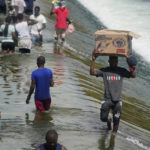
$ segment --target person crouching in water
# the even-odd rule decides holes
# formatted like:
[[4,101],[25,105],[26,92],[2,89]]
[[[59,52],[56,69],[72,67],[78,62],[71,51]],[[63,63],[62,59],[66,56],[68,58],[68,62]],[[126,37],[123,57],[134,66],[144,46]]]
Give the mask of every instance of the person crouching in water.
[[10,53],[14,53],[15,49],[15,44],[13,39],[16,37],[15,33],[15,29],[14,25],[11,25],[11,17],[6,17],[5,22],[6,23],[0,26],[0,31],[2,35],[3,39],[2,40],[2,44],[1,46],[2,50],[2,54],[6,54],[10,52]]
[[58,140],[58,135],[56,131],[54,130],[49,130],[46,134],[45,139],[46,141],[47,142],[41,145],[37,148],[35,149],[38,150],[67,150],[65,147],[57,142]]
[[19,41],[18,42],[19,52],[24,53],[30,53],[31,45],[32,47],[32,42],[30,36],[29,29],[27,21],[23,21],[24,16],[22,15],[24,14],[18,14],[18,22],[15,27],[18,34]]
[[[130,71],[127,70],[127,69],[120,67],[116,66],[118,65],[118,57],[116,56],[109,56],[109,67],[103,68],[98,69],[100,70],[96,70],[94,69],[95,61],[98,55],[97,54],[94,50],[92,56],[92,57],[92,60],[90,68],[90,75],[92,75],[98,77],[102,77],[104,82],[105,93],[104,94],[104,101],[102,101],[100,116],[100,118],[103,122],[107,122],[108,129],[111,130],[111,118],[109,118],[109,112],[112,108],[113,118],[113,132],[117,132],[119,125],[120,118],[122,107],[122,101],[121,97],[123,81],[123,78],[135,78],[135,71],[134,73],[135,67],[131,67],[128,63]],[[131,57],[127,58],[127,61],[131,59],[129,58]]]

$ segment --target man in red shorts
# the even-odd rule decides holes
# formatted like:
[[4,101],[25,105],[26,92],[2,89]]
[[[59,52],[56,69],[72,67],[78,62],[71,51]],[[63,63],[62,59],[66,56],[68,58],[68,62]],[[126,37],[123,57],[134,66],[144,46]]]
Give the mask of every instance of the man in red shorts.
[[45,61],[45,57],[43,56],[39,56],[37,59],[37,63],[38,69],[32,72],[31,78],[32,82],[31,83],[29,93],[26,100],[26,104],[30,104],[29,103],[31,96],[35,88],[35,102],[36,108],[38,112],[42,112],[46,111],[50,109],[51,99],[49,87],[54,85],[53,76],[53,74],[51,70],[44,67]]

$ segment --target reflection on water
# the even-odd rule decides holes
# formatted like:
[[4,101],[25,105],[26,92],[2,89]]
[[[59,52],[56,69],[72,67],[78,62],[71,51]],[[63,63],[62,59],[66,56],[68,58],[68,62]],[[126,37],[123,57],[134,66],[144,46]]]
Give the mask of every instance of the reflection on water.
[[64,68],[63,61],[60,59],[56,59],[56,62],[54,63],[56,63],[54,67],[52,68],[53,70],[54,80],[56,85],[62,85],[63,83],[65,69]]
[[35,115],[34,120],[30,120],[29,115],[29,113],[26,113],[25,116],[26,123],[27,125],[32,124],[36,124],[36,122],[45,121],[49,122],[53,120],[53,119],[50,115],[49,113],[35,113]]
[[114,150],[115,144],[115,134],[109,134],[109,132],[106,132],[101,138],[99,141],[99,149],[102,150]]
[[[51,88],[52,102],[50,111],[46,114],[39,114],[35,113],[34,96],[32,96],[30,104],[28,105],[25,104],[26,97],[28,92],[31,80],[31,72],[37,68],[36,63],[36,58],[42,53],[36,53],[28,55],[21,55],[17,54],[4,56],[0,58],[0,95],[1,93],[0,102],[1,100],[0,107],[1,116],[0,125],[0,145],[1,149],[10,150],[10,146],[11,147],[16,150],[18,149],[25,150],[25,149],[32,150],[40,144],[44,142],[45,134],[49,129],[54,129],[58,131],[59,135],[59,142],[66,146],[68,149],[79,150],[104,150],[108,148],[112,150],[115,144],[119,145],[119,148],[123,150],[124,146],[121,142],[126,139],[122,136],[121,136],[123,140],[116,142],[115,137],[111,137],[108,145],[104,145],[104,142],[107,141],[103,133],[106,129],[106,125],[99,120],[99,111],[100,105],[99,98],[102,94],[102,87],[98,88],[97,81],[90,77],[89,76],[87,71],[88,67],[70,58],[50,53],[48,54],[43,54],[46,58],[46,63],[45,67],[52,69],[54,74],[55,86]],[[128,142],[129,148],[130,150],[131,146],[133,150],[137,148],[133,143]],[[122,124],[121,130],[127,125]],[[93,97],[92,93],[96,93]],[[145,135],[142,136],[146,137]],[[106,135],[107,138],[107,132]]]
[[30,143],[30,147],[35,148],[41,143],[41,141],[45,140],[45,135],[44,135],[49,129],[53,129],[54,128],[54,124],[52,122],[53,118],[52,118],[50,113],[35,113],[35,115],[33,119],[34,120],[30,119],[30,115],[27,113],[26,112],[25,117],[26,125],[28,126],[27,129],[26,133],[25,133],[28,138],[29,138],[31,142]]

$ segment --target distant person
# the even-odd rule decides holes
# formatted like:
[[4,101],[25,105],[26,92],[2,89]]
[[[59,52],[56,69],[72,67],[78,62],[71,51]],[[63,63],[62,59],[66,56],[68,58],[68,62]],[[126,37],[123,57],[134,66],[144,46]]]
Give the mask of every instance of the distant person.
[[8,15],[11,17],[15,16],[15,10],[11,5],[9,6],[8,7]]
[[57,20],[55,26],[55,34],[54,36],[56,41],[58,41],[59,37],[61,38],[62,42],[62,44],[61,42],[62,45],[65,40],[65,34],[67,27],[67,21],[69,25],[71,22],[69,19],[69,12],[67,8],[65,7],[65,3],[66,2],[62,1],[58,3],[59,7],[60,8],[57,8],[51,11],[50,14],[51,15],[56,14],[57,18]]
[[18,40],[19,38],[18,42],[19,52],[24,53],[30,53],[31,48],[32,44],[31,38],[30,36],[29,29],[27,21],[24,21],[24,17],[23,14],[18,14],[18,22],[15,26],[16,30],[18,34]]
[[37,148],[35,149],[38,150],[67,150],[65,147],[57,142],[58,140],[58,135],[56,131],[54,130],[49,130],[46,134],[45,139],[46,141],[47,142],[41,145]]
[[[129,71],[124,68],[119,67],[117,66],[118,62],[118,57],[116,56],[109,56],[109,67],[104,68],[100,68],[98,71],[94,70],[95,61],[98,55],[97,55],[95,51],[94,51],[92,55],[92,60],[90,68],[90,74],[95,76],[98,77],[103,77],[104,83],[105,92],[104,95],[104,101],[102,101],[101,111],[100,115],[100,119],[104,122],[107,122],[108,129],[111,130],[111,118],[109,118],[109,112],[112,108],[113,118],[113,132],[117,132],[119,125],[120,118],[122,107],[122,101],[121,97],[123,81],[123,78],[135,78],[135,74],[134,69],[135,71],[135,66],[129,66],[130,70],[131,71]],[[126,59],[129,60],[130,60],[130,58]],[[136,63],[135,64],[136,66]]]
[[31,96],[35,88],[35,95],[34,100],[35,98],[35,103],[37,111],[38,112],[44,112],[50,109],[51,101],[50,91],[49,90],[50,86],[52,87],[54,84],[53,78],[53,74],[51,70],[44,67],[45,61],[45,57],[43,56],[39,56],[37,59],[37,63],[38,69],[32,72],[31,80],[32,80],[30,87],[29,93],[27,97],[26,102],[28,104],[30,100]]
[[34,22],[33,23],[32,27],[31,25],[31,30],[32,42],[35,44],[42,45],[43,39],[42,32],[46,27],[46,22],[47,24],[46,19],[41,13],[40,15],[40,7],[38,6],[36,6],[34,10],[34,14],[30,16],[30,21]]
[[7,9],[6,4],[5,0],[0,0],[0,13],[6,14],[6,9],[7,11],[6,7]]
[[19,14],[23,14],[26,7],[25,1],[23,0],[11,0],[11,5],[15,10],[15,16],[17,16]]
[[59,7],[58,3],[60,2],[64,2],[64,0],[54,0],[52,1],[51,12],[54,8],[55,9]]
[[11,25],[11,17],[6,17],[5,22],[6,23],[0,26],[0,31],[2,35],[3,39],[2,37],[2,44],[1,46],[2,50],[2,54],[6,54],[10,52],[10,53],[14,53],[15,50],[15,46],[13,38],[17,37],[16,36],[15,33],[15,29],[14,25]]
[[28,15],[32,15],[33,13],[34,1],[36,0],[25,0],[26,5],[25,14]]
[[100,138],[98,142],[99,146],[99,148],[98,146],[99,150],[115,150],[115,137],[116,139],[115,134],[111,134],[110,137],[111,138],[107,138],[109,137],[109,133],[107,132],[105,133],[103,133],[101,139]]
[[14,25],[17,21],[16,11],[14,7],[10,5],[8,5],[8,16],[10,16],[12,18],[13,22]]

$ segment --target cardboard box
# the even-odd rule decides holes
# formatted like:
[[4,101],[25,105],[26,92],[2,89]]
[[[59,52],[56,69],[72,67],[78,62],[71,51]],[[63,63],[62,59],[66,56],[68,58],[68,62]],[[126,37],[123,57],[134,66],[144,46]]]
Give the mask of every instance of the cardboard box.
[[95,32],[95,48],[97,53],[99,53],[99,55],[105,55],[109,56],[112,55],[118,56],[122,56],[126,57],[128,54],[132,54],[132,38],[139,38],[140,36],[130,31],[114,30],[103,29]]

